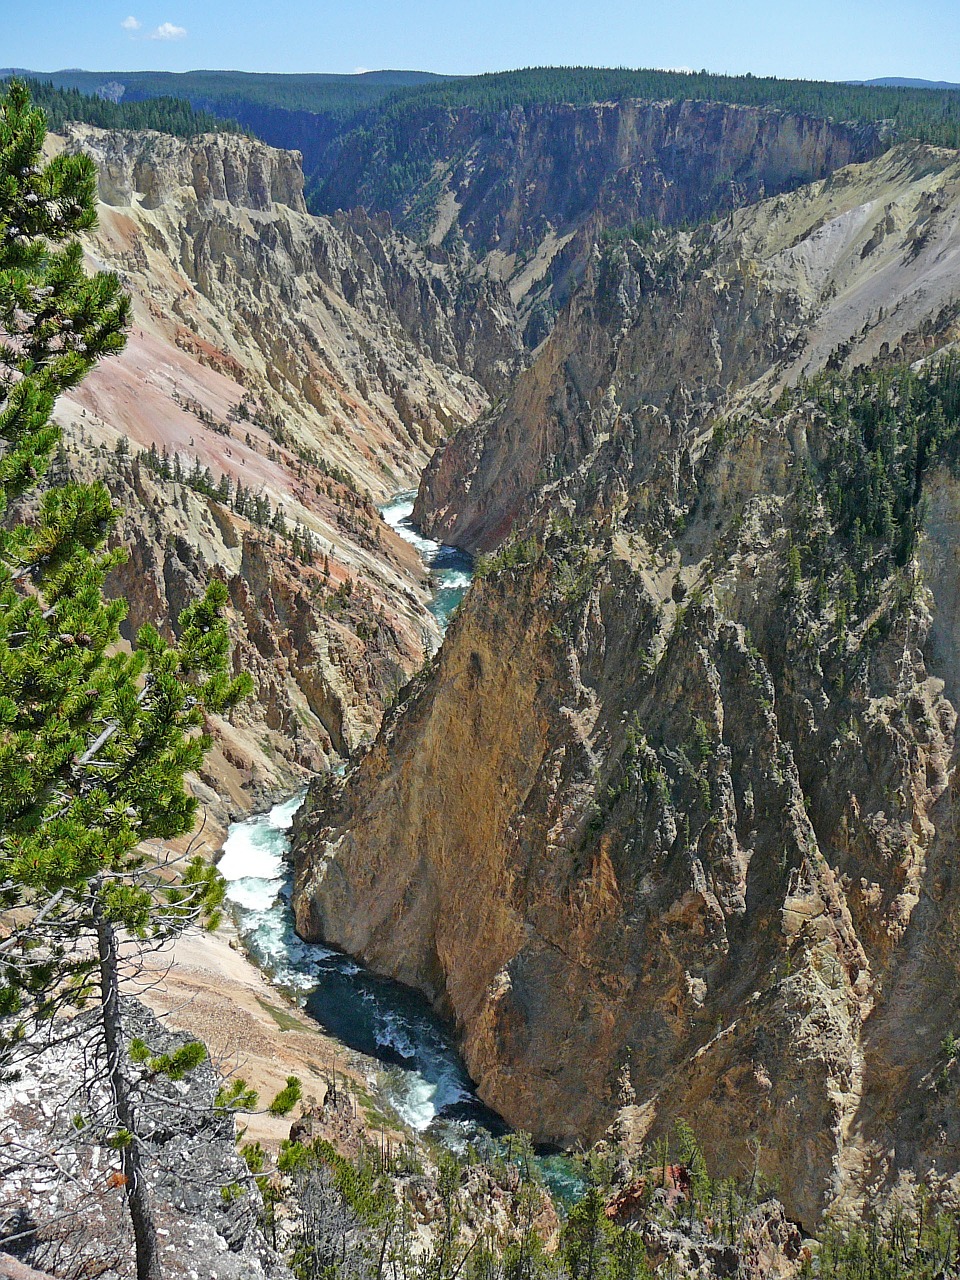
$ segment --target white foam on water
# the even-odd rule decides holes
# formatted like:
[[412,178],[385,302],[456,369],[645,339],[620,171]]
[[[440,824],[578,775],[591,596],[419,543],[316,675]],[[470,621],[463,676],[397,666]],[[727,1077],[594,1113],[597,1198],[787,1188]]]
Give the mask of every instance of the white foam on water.
[[452,613],[472,581],[473,574],[465,564],[470,558],[423,535],[411,523],[415,495],[415,491],[408,491],[397,495],[390,503],[380,509],[384,521],[416,549],[425,566],[431,571],[436,589],[430,609],[440,625],[441,631],[445,631]]
[[437,1103],[438,1086],[431,1083],[418,1073],[403,1070],[401,1074],[392,1074],[387,1077],[384,1091],[391,1105],[405,1123],[419,1132],[425,1132],[436,1118],[439,1110]]
[[272,808],[267,815],[267,821],[269,825],[279,830],[288,830],[292,828],[295,816],[304,802],[305,793],[298,793],[287,800],[279,803]]
[[[414,504],[415,490],[396,495],[391,503],[379,509],[383,519],[401,537],[415,547],[427,567],[432,569],[436,560],[445,549],[443,544],[427,537],[414,527],[411,521]],[[473,576],[461,570],[439,568],[436,573],[443,587],[467,587]]]
[[[239,932],[254,959],[273,981],[302,1003],[335,973],[340,980],[363,974],[362,967],[350,958],[321,945],[303,942],[295,933],[290,909],[287,860],[290,828],[304,797],[300,794],[273,807],[269,813],[231,825],[218,866],[227,883],[227,898],[233,905]],[[399,1057],[404,1064],[385,1068],[384,1094],[403,1120],[419,1132],[435,1125],[449,1144],[466,1141],[470,1123],[441,1117],[444,1109],[474,1099],[467,1077],[453,1049],[430,1024],[391,1006],[387,994],[382,998],[357,984],[350,997],[374,1008],[374,1039],[388,1057]],[[464,566],[464,556],[454,565],[435,564],[448,548],[422,535],[411,523],[415,492],[398,494],[381,512],[385,522],[416,549],[426,567],[432,569],[436,586],[435,613],[443,628],[457,597],[469,587],[472,575]]]
[[401,537],[414,546],[427,566],[431,566],[442,549],[442,544],[424,536],[410,523],[414,505],[415,491],[397,494],[391,503],[381,509],[381,514],[386,523]]
[[474,1096],[459,1063],[450,1050],[432,1031],[409,1023],[403,1013],[387,1009],[381,1011],[382,1020],[377,1035],[378,1044],[409,1061],[417,1061],[418,1068],[393,1068],[387,1075],[384,1092],[395,1109],[410,1126],[421,1131],[431,1126],[444,1110],[457,1104],[472,1101]]
[[380,509],[382,517],[396,531],[402,522],[409,520],[413,510],[414,504],[415,491],[409,490],[398,494],[387,504]]
[[416,1057],[417,1046],[410,1034],[409,1029],[401,1018],[387,1010],[386,1014],[381,1012],[380,1025],[376,1033],[377,1042],[382,1048],[392,1050],[406,1060],[412,1060]]
[[[227,881],[226,897],[233,906],[239,932],[254,959],[272,981],[301,1003],[323,983],[325,973],[351,978],[364,972],[356,961],[321,944],[304,942],[295,935],[290,907],[286,860],[289,848],[289,832],[303,796],[297,795],[259,816],[231,825],[218,867]],[[375,1007],[376,1042],[411,1066],[389,1066],[384,1079],[384,1095],[406,1123],[420,1131],[428,1129],[445,1106],[472,1098],[454,1052],[430,1030],[411,1023],[402,1011],[380,1004],[375,993],[358,987],[353,998]],[[432,1079],[428,1079],[413,1063],[423,1064]]]
[[[288,842],[287,833],[292,826],[295,814],[303,802],[304,796],[299,794],[273,807],[267,814],[232,824],[223,847],[223,854],[218,864],[218,870],[228,882],[258,880],[280,884],[283,878]],[[228,888],[228,897],[237,900]]]
[[268,813],[231,825],[218,867],[227,882],[226,899],[235,906],[239,931],[258,963],[280,985],[295,994],[305,994],[315,987],[321,962],[336,954],[326,948],[304,944],[294,933],[285,892],[286,858],[289,846],[289,833],[294,817],[305,797],[300,793],[272,808]]
[[272,880],[244,877],[232,881],[227,895],[232,902],[248,911],[267,911],[277,897],[276,882]]

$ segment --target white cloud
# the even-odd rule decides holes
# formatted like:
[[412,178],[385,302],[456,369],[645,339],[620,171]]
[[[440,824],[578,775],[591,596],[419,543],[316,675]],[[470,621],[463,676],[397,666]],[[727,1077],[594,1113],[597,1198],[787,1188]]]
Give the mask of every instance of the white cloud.
[[169,22],[164,22],[150,32],[148,38],[152,40],[176,40],[185,38],[187,34],[187,30],[183,27],[174,24]]
[[353,69],[352,74],[357,75],[364,74],[368,73],[371,69],[367,67],[363,66],[358,66]]
[[123,29],[130,32],[134,32],[140,30],[141,24],[139,20],[133,16],[128,16],[120,24]]

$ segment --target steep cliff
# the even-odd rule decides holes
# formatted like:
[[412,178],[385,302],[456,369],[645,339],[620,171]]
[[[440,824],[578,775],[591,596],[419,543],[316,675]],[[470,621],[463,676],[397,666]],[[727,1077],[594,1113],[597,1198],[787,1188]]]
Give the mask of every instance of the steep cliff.
[[[954,437],[930,423],[957,420],[956,366],[929,364],[893,383],[853,377],[856,364],[923,357],[956,341],[959,169],[956,155],[913,148],[735,214],[712,230],[609,244],[508,403],[459,435],[432,467],[420,504],[443,535],[482,548],[514,536],[484,565],[433,666],[412,687],[344,786],[317,785],[298,831],[295,905],[300,932],[337,943],[426,992],[455,1023],[482,1096],[513,1122],[555,1143],[598,1138],[611,1124],[634,1146],[686,1115],[716,1168],[732,1174],[755,1163],[778,1184],[788,1212],[811,1226],[831,1202],[877,1194],[910,1170],[948,1180],[960,1159],[956,1057],[940,1043],[960,1018],[956,927],[960,906],[951,863],[956,817],[952,636],[956,634]],[[828,365],[827,380],[783,392]],[[925,400],[929,381],[949,406]],[[915,376],[922,410],[910,417]]]
[[252,139],[220,134],[188,141],[157,134],[110,132],[74,125],[66,144],[91,154],[101,174],[100,224],[90,250],[116,271],[142,299],[145,330],[237,380],[283,422],[286,432],[344,467],[375,494],[388,489],[393,477],[413,474],[433,445],[452,425],[471,419],[486,400],[486,390],[500,392],[513,371],[518,345],[511,303],[504,290],[473,271],[461,272],[439,252],[430,260],[384,222],[314,219],[303,211],[302,174],[296,153],[278,152]]
[[97,159],[99,200],[110,206],[129,206],[138,202],[144,209],[156,209],[175,200],[185,188],[191,189],[199,207],[211,208],[215,202],[265,212],[279,203],[305,213],[303,174],[295,152],[280,151],[250,138],[225,133],[209,134],[190,142],[163,133],[98,130],[78,124],[71,129],[71,140]]
[[[376,121],[345,139],[336,163],[319,188],[318,207],[332,209],[359,206],[388,210],[401,226],[437,245],[463,246],[496,277],[507,281],[526,318],[528,343],[535,346],[547,332],[551,317],[581,274],[590,236],[577,233],[653,218],[670,225],[703,220],[724,211],[826,175],[843,165],[875,155],[883,148],[876,125],[843,125],[818,118],[765,109],[691,100],[653,102],[627,97],[584,105],[536,103],[496,112],[470,107],[408,109],[378,128]],[[402,177],[411,164],[426,168],[426,177],[412,184]]]
[[507,384],[520,348],[512,306],[503,287],[434,253],[429,258],[388,226],[361,214],[329,220],[306,214],[299,157],[238,135],[210,135],[188,141],[158,134],[110,132],[75,125],[62,145],[83,149],[98,162],[100,188],[99,225],[86,242],[91,263],[118,271],[134,302],[134,318],[126,351],[102,365],[56,411],[68,444],[61,462],[76,474],[105,478],[124,514],[117,536],[132,555],[110,584],[129,601],[128,636],[148,620],[168,630],[209,573],[221,573],[231,586],[235,662],[256,676],[257,696],[222,733],[208,776],[235,803],[294,786],[335,754],[348,754],[376,730],[383,706],[439,637],[427,608],[428,584],[415,554],[380,518],[373,503],[415,483],[434,444],[455,426],[471,419]]

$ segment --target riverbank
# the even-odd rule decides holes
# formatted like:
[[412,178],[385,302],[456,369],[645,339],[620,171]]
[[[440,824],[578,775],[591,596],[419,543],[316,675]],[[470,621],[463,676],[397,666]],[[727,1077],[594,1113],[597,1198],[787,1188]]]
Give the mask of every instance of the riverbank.
[[[188,1032],[204,1042],[215,1064],[224,1076],[240,1076],[259,1093],[262,1108],[284,1087],[288,1075],[296,1075],[302,1082],[305,1108],[321,1107],[334,1078],[358,1100],[358,1109],[371,1135],[380,1135],[384,1125],[389,1136],[402,1136],[391,1126],[388,1114],[376,1110],[376,1063],[350,1050],[328,1034],[269,981],[244,953],[233,922],[226,920],[214,933],[190,929],[172,948],[147,958],[146,973],[128,988],[172,1028]],[[291,1120],[258,1112],[242,1117],[247,1139],[274,1149],[289,1135]]]
[[[229,882],[228,903],[233,913],[214,934],[191,930],[170,950],[150,960],[150,984],[135,991],[167,1024],[201,1038],[224,1074],[241,1075],[268,1103],[293,1074],[302,1080],[305,1106],[321,1106],[333,1076],[348,1078],[350,1091],[360,1100],[370,1132],[378,1135],[400,1123],[424,1132],[443,1108],[474,1110],[471,1086],[446,1035],[425,1008],[406,1008],[402,992],[380,991],[376,981],[347,958],[297,941],[283,897],[287,832],[298,798],[288,798],[262,815],[224,827],[219,805],[198,838],[195,849],[218,864]],[[434,580],[433,612],[442,630],[471,582],[471,558],[424,537],[410,524],[414,493],[404,491],[382,509],[383,520],[415,549]],[[248,1137],[274,1147],[288,1135],[291,1122],[262,1114],[249,1117]]]

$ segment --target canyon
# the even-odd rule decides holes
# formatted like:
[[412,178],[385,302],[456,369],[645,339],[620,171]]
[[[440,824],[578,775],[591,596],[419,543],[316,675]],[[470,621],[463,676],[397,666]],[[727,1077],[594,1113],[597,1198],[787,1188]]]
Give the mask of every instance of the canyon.
[[[376,121],[346,138],[320,178],[313,200],[319,210],[360,207],[384,209],[410,234],[481,263],[488,275],[505,283],[523,319],[525,344],[533,348],[545,337],[561,307],[580,280],[592,246],[602,230],[648,219],[666,225],[693,224],[828,174],[850,162],[867,159],[884,149],[880,130],[873,124],[851,125],[782,111],[686,100],[659,102],[627,98],[583,105],[529,103],[500,111],[432,106],[411,110],[381,130]],[[415,166],[420,182],[396,182],[395,170]]]
[[597,240],[579,285],[505,400],[462,428],[431,459],[414,513],[430,535],[482,553],[476,582],[432,664],[410,685],[346,780],[317,779],[297,824],[295,906],[301,935],[327,939],[426,993],[454,1024],[483,1100],[546,1143],[593,1142],[610,1132],[635,1151],[687,1117],[712,1167],[730,1176],[755,1165],[777,1186],[788,1214],[812,1228],[828,1209],[869,1204],[919,1175],[938,1187],[954,1177],[960,1146],[952,1105],[953,1061],[941,1043],[956,1020],[955,760],[955,473],[950,453],[928,459],[915,553],[893,558],[876,543],[851,540],[835,522],[830,473],[844,430],[831,415],[861,368],[898,363],[929,371],[956,346],[960,308],[960,173],[955,152],[905,145],[692,230],[652,227]]
[[[58,474],[104,479],[122,513],[113,538],[130,552],[109,586],[128,601],[127,641],[148,621],[175,635],[179,613],[212,571],[227,582],[234,668],[254,676],[255,696],[231,716],[209,721],[214,745],[195,786],[218,841],[230,819],[311,785],[295,824],[293,904],[300,936],[337,946],[426,995],[453,1027],[483,1101],[539,1141],[564,1146],[615,1138],[634,1154],[688,1118],[711,1167],[724,1177],[752,1167],[777,1187],[787,1213],[812,1231],[837,1206],[861,1208],[918,1179],[951,1187],[960,1154],[957,1059],[942,1044],[960,1020],[954,873],[958,482],[947,438],[934,440],[909,499],[909,545],[839,525],[834,470],[853,429],[834,414],[863,368],[908,367],[930,377],[960,339],[960,163],[955,152],[910,142],[888,149],[883,129],[752,107],[627,100],[588,106],[522,106],[488,124],[470,111],[435,111],[410,125],[429,141],[429,170],[393,193],[396,157],[358,136],[322,189],[323,214],[307,212],[300,158],[235,133],[186,140],[73,125],[50,145],[89,153],[100,169],[99,226],[84,241],[89,265],[117,271],[134,300],[128,347],[60,401]],[[413,518],[428,536],[478,555],[476,579],[442,641],[423,564],[377,509],[419,484]]]
[[[258,694],[231,723],[218,723],[203,796],[215,808],[218,793],[240,808],[292,789],[312,772],[353,751],[376,730],[384,703],[439,641],[424,570],[410,547],[381,520],[375,504],[416,483],[433,447],[452,427],[472,419],[506,385],[520,356],[513,307],[501,285],[419,248],[363,214],[323,220],[306,214],[299,158],[248,138],[213,134],[195,143],[155,134],[110,133],[78,125],[55,145],[86,151],[99,165],[99,226],[86,243],[90,265],[117,271],[134,300],[134,316],[126,349],[57,406],[65,443],[60,462],[74,475],[104,479],[123,514],[115,538],[130,554],[110,585],[128,601],[127,637],[150,621],[172,634],[179,613],[212,570],[229,582],[235,667],[255,675]],[[238,511],[238,488],[248,494],[250,510]],[[285,533],[268,526],[282,510]]]

